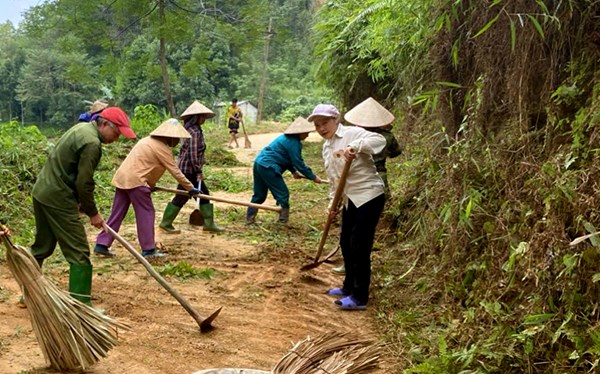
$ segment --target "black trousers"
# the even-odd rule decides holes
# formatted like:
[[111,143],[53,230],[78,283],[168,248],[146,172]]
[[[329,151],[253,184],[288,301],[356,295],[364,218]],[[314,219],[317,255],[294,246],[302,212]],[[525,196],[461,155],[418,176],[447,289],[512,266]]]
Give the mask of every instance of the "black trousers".
[[385,203],[385,195],[381,194],[358,208],[349,200],[348,207],[343,209],[342,214],[342,222],[340,243],[345,266],[346,273],[343,285],[343,289],[348,292],[361,304],[366,304],[368,301],[371,276],[371,253],[374,240],[375,230],[384,207]]
[[[174,195],[176,196],[172,199],[172,203],[176,206],[183,207],[190,198],[189,196],[181,195]],[[197,174],[193,173],[184,173],[185,177],[193,184],[195,188],[198,188]],[[200,186],[200,190],[202,194],[209,195],[209,191],[206,185],[202,179]],[[200,199],[200,203],[201,205],[205,204],[210,203],[210,200],[204,199]],[[185,188],[182,185],[178,184],[177,189],[184,190],[185,192]]]

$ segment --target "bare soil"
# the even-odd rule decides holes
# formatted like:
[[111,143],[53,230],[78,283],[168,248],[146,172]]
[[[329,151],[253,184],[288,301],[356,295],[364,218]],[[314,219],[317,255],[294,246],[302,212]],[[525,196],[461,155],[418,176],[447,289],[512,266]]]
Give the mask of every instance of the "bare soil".
[[[197,267],[215,269],[218,273],[211,279],[180,280],[169,276],[166,280],[204,316],[223,306],[222,311],[213,324],[215,329],[207,333],[200,333],[198,326],[177,301],[168,294],[125,249],[115,243],[117,258],[106,260],[94,256],[93,304],[106,310],[106,314],[129,324],[133,330],[120,332],[120,343],[88,373],[191,373],[201,369],[234,367],[268,370],[299,340],[327,331],[348,331],[357,335],[377,338],[373,309],[359,312],[341,312],[324,292],[328,288],[340,285],[342,278],[330,272],[331,264],[326,264],[307,272],[299,272],[300,266],[308,261],[302,253],[291,249],[288,257],[270,256],[257,241],[237,239],[226,233],[210,234],[187,224],[187,217],[193,208],[190,202],[179,216],[176,225],[183,231],[178,235],[167,235],[157,231],[157,240],[168,254],[168,262],[187,261]],[[3,260],[0,267],[0,373],[54,373],[47,366],[32,329],[27,310],[16,307],[21,292]],[[250,162],[258,150],[278,134],[263,134],[251,137],[253,149],[232,149],[242,161]],[[45,274],[66,289],[68,266],[63,262],[45,268]],[[134,247],[138,246],[134,223],[122,228],[120,232]],[[242,223],[225,227],[230,232],[245,230],[260,230],[260,227],[247,227]],[[385,362],[385,356],[376,373],[393,373],[392,363]],[[88,227],[90,243],[94,243],[97,230]],[[282,228],[282,235],[294,235],[295,229]],[[224,204],[216,203],[217,215],[228,207]],[[248,200],[249,196],[230,196],[235,200]],[[166,202],[155,201],[159,213]]]

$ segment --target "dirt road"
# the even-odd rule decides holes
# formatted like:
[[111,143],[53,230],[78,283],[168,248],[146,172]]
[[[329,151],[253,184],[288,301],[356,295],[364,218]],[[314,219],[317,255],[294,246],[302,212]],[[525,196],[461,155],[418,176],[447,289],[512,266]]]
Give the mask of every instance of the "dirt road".
[[[107,314],[131,325],[133,330],[120,333],[120,344],[110,354],[91,369],[89,373],[191,373],[201,369],[231,367],[267,370],[297,342],[307,336],[333,330],[348,331],[361,336],[377,336],[373,323],[373,311],[359,312],[341,312],[333,303],[333,299],[323,293],[326,289],[340,284],[341,278],[329,272],[331,265],[324,265],[310,272],[300,273],[298,265],[304,261],[298,252],[289,249],[290,258],[272,256],[262,250],[259,242],[237,240],[226,233],[215,235],[185,224],[186,217],[193,207],[189,203],[176,222],[183,232],[177,236],[158,233],[157,239],[168,253],[169,262],[186,261],[197,267],[214,269],[218,272],[212,279],[204,280],[195,279],[182,281],[170,276],[166,279],[204,316],[221,305],[224,309],[214,323],[215,329],[207,334],[201,334],[195,322],[185,311],[145,270],[125,249],[115,244],[117,258],[108,260],[94,257],[94,304],[105,309]],[[3,259],[0,268],[0,373],[52,373],[47,367],[32,330],[27,310],[14,306],[21,294]],[[273,133],[251,137],[253,148],[232,150],[243,162],[251,161],[259,149],[273,139]],[[66,290],[68,275],[67,265],[63,262],[45,269],[46,274]],[[121,228],[121,234],[137,248],[137,242],[134,224]],[[383,362],[377,373],[394,373],[389,363]],[[249,229],[241,224],[226,227],[231,232]],[[97,231],[88,228],[90,241],[94,242]],[[295,235],[283,229],[281,235]],[[156,205],[159,213],[165,202]]]

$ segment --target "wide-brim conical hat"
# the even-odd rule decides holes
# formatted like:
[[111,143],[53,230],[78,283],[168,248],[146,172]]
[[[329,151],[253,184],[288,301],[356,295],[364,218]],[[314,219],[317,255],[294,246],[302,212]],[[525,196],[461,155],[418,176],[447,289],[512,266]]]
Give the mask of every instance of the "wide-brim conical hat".
[[202,104],[196,100],[179,116],[181,117],[194,115],[201,114],[205,115],[208,118],[214,117],[215,113]]
[[308,133],[316,130],[314,125],[309,122],[304,118],[299,116],[288,126],[284,132],[284,134],[295,134]]
[[100,112],[108,107],[108,104],[100,101],[95,101],[91,106],[90,113],[94,114]]
[[369,97],[349,111],[344,115],[344,119],[349,123],[361,127],[382,127],[391,124],[395,118],[393,114],[386,109],[373,98]]
[[157,136],[175,138],[189,139],[191,136],[185,128],[181,124],[178,120],[174,118],[170,118],[163,122],[160,126],[150,133],[151,136]]

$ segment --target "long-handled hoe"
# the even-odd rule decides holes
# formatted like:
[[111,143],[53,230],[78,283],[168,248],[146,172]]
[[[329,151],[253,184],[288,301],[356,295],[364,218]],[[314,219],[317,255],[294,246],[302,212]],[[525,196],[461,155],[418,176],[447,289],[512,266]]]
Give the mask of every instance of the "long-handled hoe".
[[222,308],[220,307],[206,318],[200,316],[188,302],[173,288],[165,280],[151,265],[148,261],[135,250],[129,243],[105,223],[103,225],[105,231],[111,235],[129,251],[146,269],[158,282],[162,286],[177,300],[199,325],[201,332],[206,332],[212,329],[211,323],[219,314]]
[[[334,216],[328,215],[327,219],[320,241],[314,261],[314,262],[305,265],[300,268],[301,271],[305,271],[313,269],[325,262],[337,252],[338,246],[322,260],[319,259],[326,241],[330,227],[334,219]],[[336,210],[337,210],[340,204],[347,177],[352,161],[350,160],[345,162],[344,168],[340,177],[334,196],[331,207]]]
[[[281,207],[272,206],[247,202],[234,200],[223,198],[216,197],[211,195],[197,194],[192,197],[202,198],[203,199],[237,205],[251,207],[259,209],[268,210],[275,212],[281,212]],[[177,194],[182,195],[188,195],[187,191],[177,189],[155,186],[155,189],[158,191],[168,192]]]

